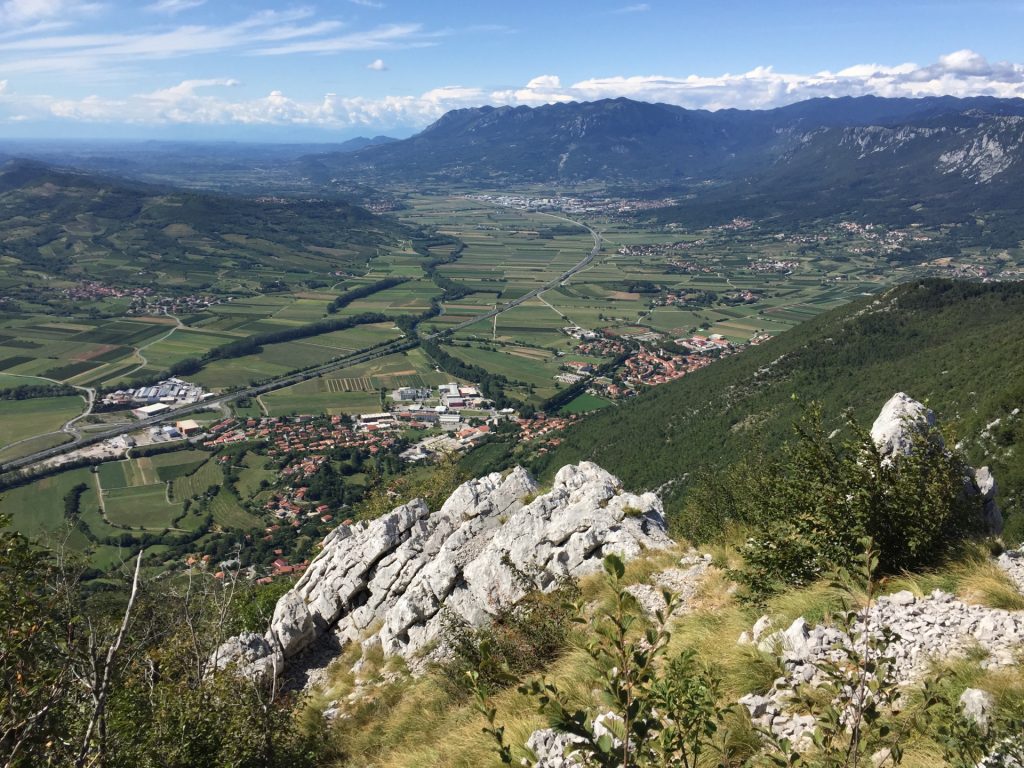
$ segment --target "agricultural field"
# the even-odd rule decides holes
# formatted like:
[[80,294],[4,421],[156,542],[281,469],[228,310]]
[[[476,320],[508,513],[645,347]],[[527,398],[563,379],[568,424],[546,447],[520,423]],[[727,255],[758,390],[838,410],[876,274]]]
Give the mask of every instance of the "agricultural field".
[[101,483],[105,490],[163,483],[191,474],[209,459],[208,452],[197,450],[185,450],[153,456],[101,464],[98,472]]
[[[652,333],[667,341],[696,334],[718,334],[734,344],[744,344],[756,337],[779,334],[815,316],[889,284],[925,274],[948,274],[956,265],[900,261],[895,243],[909,243],[912,234],[853,226],[821,225],[790,233],[762,233],[755,224],[743,223],[695,231],[593,215],[585,220],[603,234],[603,251],[586,269],[521,306],[458,331],[448,352],[459,358],[533,387],[528,399],[536,401],[553,390],[558,367],[552,360],[514,352],[515,347],[536,347],[565,352],[577,346],[561,329],[572,324],[613,335]],[[466,290],[456,300],[443,302],[442,313],[423,324],[428,331],[442,331],[521,295],[550,280],[581,260],[593,244],[588,233],[555,215],[504,208],[477,199],[407,194],[408,209],[399,212],[402,221],[459,238],[466,245],[455,262],[442,265],[439,272]],[[916,231],[913,240],[942,238],[943,232]]]
[[210,504],[210,509],[212,513],[214,522],[224,528],[243,530],[253,529],[261,524],[260,519],[245,511],[241,506],[237,498],[226,487],[222,487]]
[[269,483],[276,479],[277,473],[265,468],[268,461],[267,457],[251,453],[247,453],[243,461],[243,468],[239,473],[237,484],[239,494],[244,498],[253,498],[261,491],[261,483],[265,481]]
[[105,463],[99,466],[96,477],[100,491],[105,519],[115,527],[156,531],[171,527],[182,512],[182,498],[170,494],[170,483],[193,473],[208,461],[209,453],[196,450],[184,450],[155,456]]
[[536,388],[538,397],[548,397],[558,390],[553,377],[558,373],[561,364],[553,352],[513,346],[500,346],[470,344],[466,346],[452,345],[446,349],[449,353],[468,363],[478,366],[494,374],[502,375],[514,382],[519,382]]
[[209,389],[218,390],[286,374],[292,371],[323,363],[366,347],[399,338],[401,333],[391,322],[360,326],[283,343],[265,345],[260,353],[236,358],[213,361],[189,379]]
[[103,504],[106,519],[115,526],[156,531],[171,527],[174,519],[181,510],[181,505],[168,501],[166,483],[133,486],[103,490]]
[[147,318],[115,319],[99,321],[77,319],[59,322],[40,317],[20,318],[0,320],[0,373],[39,377],[72,384],[89,386],[118,376],[141,362],[137,356],[137,350],[162,337],[175,327],[169,318]]
[[451,381],[451,376],[437,371],[421,349],[417,348],[404,352],[390,355],[269,393],[260,397],[271,416],[298,414],[354,414],[378,411],[383,405],[379,391],[403,386],[428,387]]
[[612,401],[599,397],[584,393],[574,399],[561,409],[561,413],[566,414],[579,414],[591,412],[613,406]]
[[174,499],[181,501],[198,496],[206,492],[209,487],[222,485],[224,479],[223,470],[212,461],[207,461],[195,471],[189,475],[176,478],[172,484],[172,494]]
[[[82,413],[85,406],[82,398],[74,395],[56,397],[45,397],[22,400],[0,400],[0,456],[11,458],[32,452],[31,443],[20,443],[31,437],[58,431],[66,422]],[[58,435],[56,445],[64,440]]]
[[[102,463],[93,469],[84,468],[65,471],[0,492],[0,515],[10,516],[14,528],[34,538],[61,543],[71,551],[84,554],[93,567],[104,570],[123,561],[128,546],[144,537],[146,542],[160,541],[165,550],[177,542],[187,543],[199,533],[210,537],[210,531],[251,530],[263,525],[260,519],[246,511],[237,497],[224,484],[224,472],[207,451],[185,449],[154,456]],[[266,469],[267,457],[250,454],[244,460],[238,484],[243,499],[250,499],[260,492],[260,482],[276,480],[276,472]],[[85,486],[79,498],[77,518],[65,518],[65,499],[76,486]],[[219,489],[207,502],[196,503],[212,487]]]
[[17,487],[0,492],[0,514],[10,517],[14,528],[28,536],[35,537],[48,534],[56,536],[65,524],[63,499],[72,488],[81,483],[91,484],[92,478],[88,469],[76,469],[41,479],[29,485]]

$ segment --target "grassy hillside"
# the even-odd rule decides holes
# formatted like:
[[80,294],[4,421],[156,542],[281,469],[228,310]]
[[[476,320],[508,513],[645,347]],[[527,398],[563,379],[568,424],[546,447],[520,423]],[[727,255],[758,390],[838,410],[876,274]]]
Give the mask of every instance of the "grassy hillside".
[[[0,168],[0,285],[10,298],[66,310],[54,297],[53,281],[62,288],[71,281],[95,280],[108,286],[155,287],[162,291],[203,289],[232,290],[240,286],[258,290],[265,283],[297,283],[329,279],[339,270],[362,271],[381,245],[402,229],[361,208],[338,201],[286,201],[275,198],[231,198],[209,194],[178,192],[132,182],[58,170],[30,162],[14,162]],[[50,296],[42,295],[38,287],[46,280]]]
[[[724,467],[759,440],[771,450],[787,437],[800,409],[793,397],[821,401],[829,424],[840,427],[842,412],[849,407],[867,427],[887,398],[901,389],[929,406],[966,441],[965,449],[974,463],[991,463],[999,480],[1004,507],[1018,507],[1024,476],[1021,460],[1013,455],[1015,444],[1024,443],[1024,420],[1009,414],[1024,403],[1024,283],[980,284],[944,281],[909,283],[826,314],[770,341],[667,385],[661,386],[618,408],[601,411],[570,430],[559,447],[541,458],[538,468],[549,474],[566,463],[589,458],[619,475],[629,488],[654,488],[673,482],[665,494],[670,513],[681,501],[685,475],[706,467]],[[984,435],[986,426],[998,418],[1003,420]]]

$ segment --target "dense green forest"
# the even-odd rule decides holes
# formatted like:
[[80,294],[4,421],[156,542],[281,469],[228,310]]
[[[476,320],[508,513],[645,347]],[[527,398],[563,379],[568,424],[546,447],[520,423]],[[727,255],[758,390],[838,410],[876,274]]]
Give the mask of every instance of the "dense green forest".
[[883,403],[900,390],[929,405],[962,440],[971,462],[990,464],[999,481],[1003,506],[1019,514],[1024,471],[1013,455],[1014,446],[1024,443],[1024,420],[1012,412],[1024,402],[1024,283],[985,284],[930,280],[907,284],[824,315],[774,339],[674,382],[651,390],[623,406],[595,414],[568,431],[562,444],[538,460],[538,469],[547,476],[565,464],[587,458],[613,470],[631,488],[662,488],[669,513],[679,509],[686,490],[685,478],[701,469],[722,469],[754,446],[772,451],[787,438],[801,407],[794,397],[823,402],[826,427],[841,427],[843,411],[850,409],[862,424],[869,426]]

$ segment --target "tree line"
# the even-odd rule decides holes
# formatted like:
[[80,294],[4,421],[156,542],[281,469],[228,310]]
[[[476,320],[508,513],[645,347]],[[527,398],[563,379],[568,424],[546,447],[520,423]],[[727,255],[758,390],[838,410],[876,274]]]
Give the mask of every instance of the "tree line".
[[370,284],[351,289],[338,296],[328,305],[327,310],[328,314],[334,314],[339,310],[347,306],[357,299],[364,298],[374,294],[402,284],[408,281],[408,278],[398,277],[389,277]]

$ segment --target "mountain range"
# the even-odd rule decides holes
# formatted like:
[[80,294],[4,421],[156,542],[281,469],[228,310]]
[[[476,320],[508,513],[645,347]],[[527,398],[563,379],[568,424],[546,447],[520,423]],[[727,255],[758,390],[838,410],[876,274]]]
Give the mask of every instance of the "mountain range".
[[412,138],[349,152],[312,154],[297,161],[303,172],[320,183],[452,183],[496,187],[517,184],[546,184],[564,191],[598,183],[633,195],[677,196],[681,205],[664,211],[661,218],[698,224],[739,215],[792,219],[853,213],[910,221],[961,215],[966,211],[1017,211],[1023,205],[1016,191],[1024,180],[1024,99],[930,97],[916,100],[867,97],[810,100],[772,110],[689,110],[674,106],[619,99],[528,107],[484,107],[451,111]]
[[[328,152],[304,158],[310,168],[336,174],[366,174],[386,179],[400,173],[406,177],[457,180],[496,180],[570,184],[585,181],[682,183],[747,175],[802,156],[805,145],[812,153],[823,144],[861,148],[858,154],[898,148],[903,141],[923,135],[948,134],[968,141],[953,141],[938,154],[955,153],[940,163],[942,171],[960,171],[974,180],[989,180],[1006,168],[1007,161],[991,157],[992,147],[984,143],[972,148],[973,131],[1018,125],[1014,118],[1024,116],[1024,99],[934,97],[919,99],[890,99],[871,97],[814,99],[771,110],[694,110],[621,98],[582,103],[562,103],[535,107],[483,107],[450,111],[414,137],[352,152]],[[964,157],[954,156],[959,148],[965,149]]]

